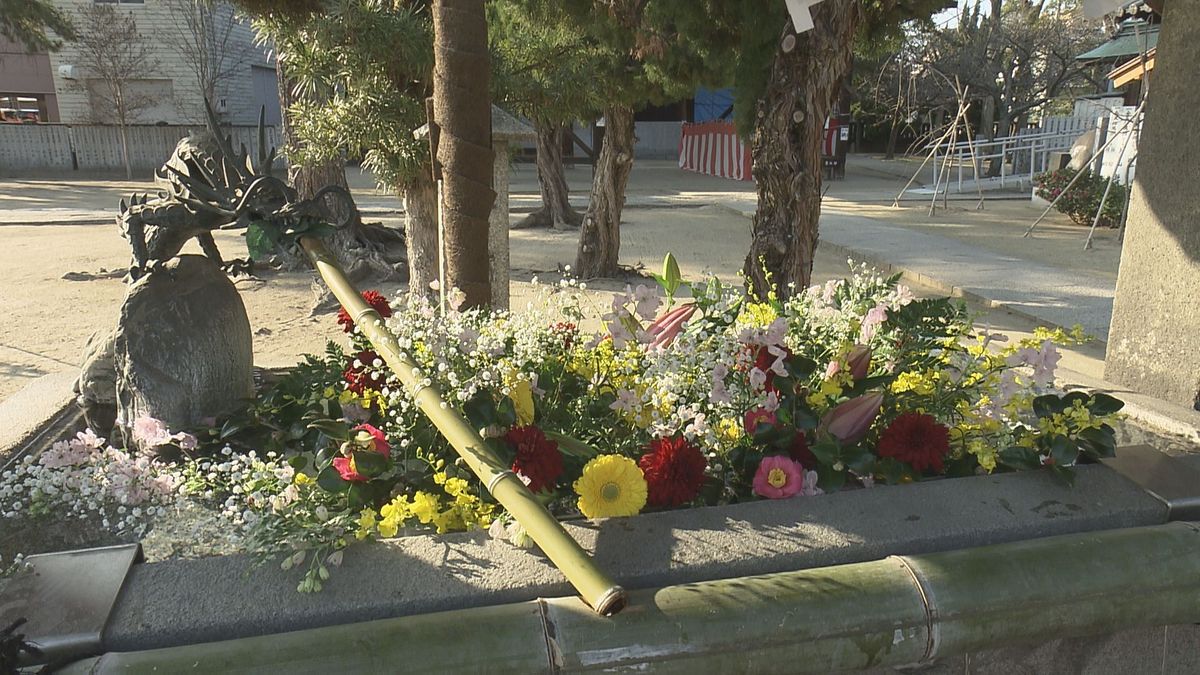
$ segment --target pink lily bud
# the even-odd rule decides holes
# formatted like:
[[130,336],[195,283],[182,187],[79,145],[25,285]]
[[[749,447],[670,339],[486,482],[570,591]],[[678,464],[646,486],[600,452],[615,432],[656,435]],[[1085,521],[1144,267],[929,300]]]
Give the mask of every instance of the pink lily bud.
[[858,381],[865,378],[869,372],[872,355],[872,351],[870,347],[860,344],[856,344],[850,351],[847,357],[848,366],[854,380]]
[[829,411],[822,420],[820,426],[824,431],[836,438],[843,444],[854,444],[864,437],[880,412],[883,400],[882,393],[875,392],[866,394],[844,402]]
[[665,347],[670,345],[682,329],[683,325],[688,321],[695,312],[696,304],[687,304],[676,308],[659,317],[648,327],[647,332],[653,339],[650,346],[659,347]]

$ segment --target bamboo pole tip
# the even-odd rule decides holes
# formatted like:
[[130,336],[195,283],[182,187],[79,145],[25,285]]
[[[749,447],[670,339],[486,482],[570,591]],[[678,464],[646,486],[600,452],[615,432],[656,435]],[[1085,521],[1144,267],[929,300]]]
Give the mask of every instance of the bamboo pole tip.
[[609,588],[597,601],[594,606],[595,611],[599,614],[605,616],[612,616],[618,613],[626,607],[628,603],[628,595],[624,588],[618,585]]

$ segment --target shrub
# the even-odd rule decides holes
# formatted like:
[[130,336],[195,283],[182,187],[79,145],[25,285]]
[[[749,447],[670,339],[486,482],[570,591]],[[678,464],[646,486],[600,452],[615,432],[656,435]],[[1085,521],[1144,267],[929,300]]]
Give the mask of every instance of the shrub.
[[[1059,211],[1069,216],[1075,224],[1090,226],[1095,217],[1106,188],[1107,179],[1085,168],[1082,176],[1067,190],[1068,185],[1078,172],[1068,167],[1057,170],[1038,174],[1034,179],[1037,197],[1051,201],[1062,195],[1054,207]],[[1109,227],[1117,227],[1129,192],[1129,187],[1114,182],[1105,201],[1099,224]]]

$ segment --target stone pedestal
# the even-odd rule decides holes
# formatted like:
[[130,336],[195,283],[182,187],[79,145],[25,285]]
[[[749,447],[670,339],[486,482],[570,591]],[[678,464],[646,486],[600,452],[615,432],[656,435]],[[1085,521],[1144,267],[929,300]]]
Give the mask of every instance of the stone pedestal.
[[509,240],[509,143],[505,141],[493,141],[493,149],[495,157],[493,171],[493,188],[496,194],[495,200],[489,216],[489,235],[488,239],[490,270],[491,304],[494,309],[503,310],[509,309],[509,275],[510,263]]
[[1106,357],[1106,379],[1159,398],[1200,410],[1200,196],[1200,88],[1196,76],[1196,64],[1200,62],[1200,0],[1171,0],[1166,6],[1139,147],[1137,175],[1133,185]]
[[128,424],[144,415],[163,421],[172,432],[196,425],[203,419],[227,413],[247,403],[254,396],[252,336],[247,314],[236,288],[221,269],[205,256],[185,255],[168,262],[164,270],[140,279],[131,286],[122,307],[117,330],[112,342],[118,418]]

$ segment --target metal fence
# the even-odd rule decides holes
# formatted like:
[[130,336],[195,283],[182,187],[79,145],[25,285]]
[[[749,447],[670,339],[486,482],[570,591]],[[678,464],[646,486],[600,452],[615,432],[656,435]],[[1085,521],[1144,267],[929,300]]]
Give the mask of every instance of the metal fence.
[[[120,129],[114,126],[32,124],[0,124],[0,173],[11,176],[29,172],[70,172],[74,171],[107,172],[123,170]],[[140,173],[158,168],[170,155],[178,141],[193,132],[204,130],[204,125],[132,126],[126,129],[131,167]],[[258,141],[257,126],[233,126],[223,128],[224,133],[232,135],[235,149],[243,144],[256,157]],[[266,126],[266,137],[269,145],[278,147],[277,129]]]

